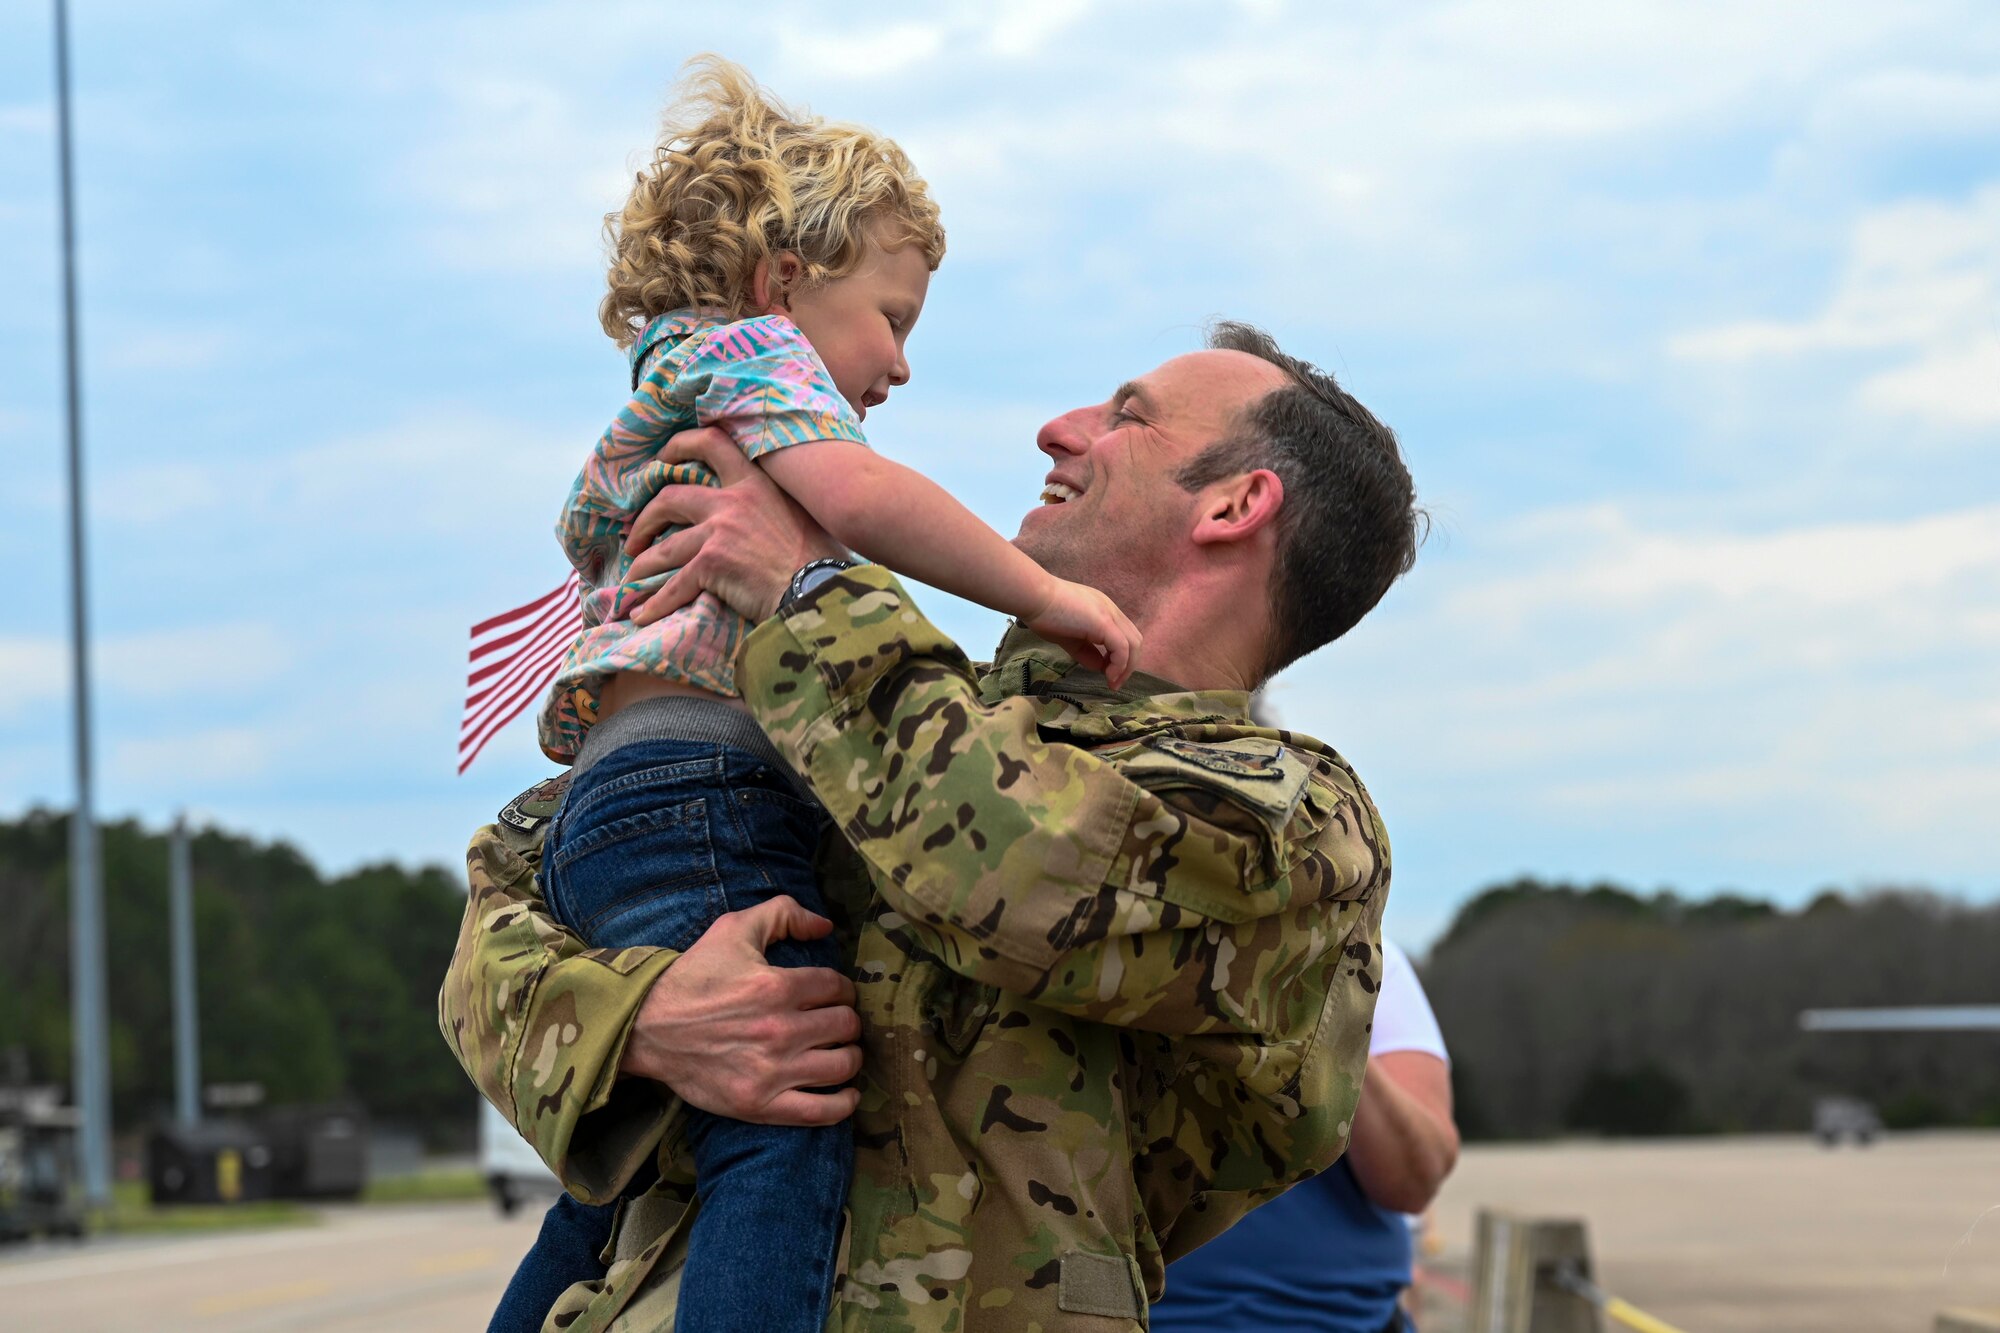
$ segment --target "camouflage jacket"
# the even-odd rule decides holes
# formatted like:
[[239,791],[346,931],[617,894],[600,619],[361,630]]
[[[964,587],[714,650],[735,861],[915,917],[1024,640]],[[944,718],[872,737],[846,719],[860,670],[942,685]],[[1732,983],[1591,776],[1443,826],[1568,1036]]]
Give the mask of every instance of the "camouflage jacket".
[[[876,1333],[1142,1329],[1169,1260],[1223,1231],[1256,1204],[1330,1164],[1346,1146],[1381,968],[1377,945],[1391,866],[1382,822],[1358,778],[1338,755],[1308,738],[1252,725],[1243,692],[1192,692],[1140,675],[1121,694],[1050,646],[1017,631],[982,673],[916,610],[887,571],[868,567],[827,582],[796,613],[761,625],[745,644],[738,673],[757,718],[825,802],[847,840],[829,839],[819,865],[856,977],[864,1054],[845,1268],[829,1328]],[[663,1178],[621,1214],[607,1278],[571,1288],[547,1325],[560,1330],[669,1329],[692,1196],[674,1100],[655,1082],[616,1076],[626,1032],[648,988],[676,955],[657,949],[590,950],[546,916],[533,878],[553,784],[476,834],[468,855],[472,893],[439,1014],[460,1063],[581,1199],[607,1201],[654,1155]]]

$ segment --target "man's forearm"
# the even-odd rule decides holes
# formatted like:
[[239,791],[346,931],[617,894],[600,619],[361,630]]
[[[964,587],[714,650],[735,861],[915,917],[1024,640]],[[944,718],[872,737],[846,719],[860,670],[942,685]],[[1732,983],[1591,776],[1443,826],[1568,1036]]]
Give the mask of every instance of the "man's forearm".
[[1460,1139],[1451,1118],[1448,1067],[1434,1056],[1419,1052],[1394,1052],[1371,1061],[1354,1119],[1347,1160],[1364,1194],[1381,1207],[1416,1214],[1428,1207],[1456,1162]]

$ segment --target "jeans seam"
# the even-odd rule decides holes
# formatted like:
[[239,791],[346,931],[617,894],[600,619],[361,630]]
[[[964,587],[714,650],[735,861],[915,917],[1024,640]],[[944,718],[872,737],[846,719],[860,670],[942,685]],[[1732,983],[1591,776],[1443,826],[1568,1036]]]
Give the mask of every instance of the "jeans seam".
[[[635,825],[631,834],[588,840],[610,825],[603,825],[584,834],[579,840],[587,844],[579,847],[566,841],[558,843],[549,857],[549,865],[563,869],[579,857],[617,846],[636,837],[675,824],[707,824],[708,795],[679,799],[672,805],[660,806],[648,811],[625,816],[616,822],[651,821],[643,825]],[[694,811],[691,816],[683,812]]]
[[[763,897],[767,899],[776,895],[778,887],[765,859],[752,844],[748,829],[741,816],[741,789],[729,784],[726,788],[729,823],[738,846],[746,855],[739,857],[732,855],[732,860],[743,860],[755,866],[766,891]],[[724,883],[722,890],[725,911],[736,910],[735,904],[731,901],[730,886]]]
[[727,779],[722,755],[718,753],[703,758],[651,764],[592,785],[587,774],[582,785],[572,788],[562,807],[566,811],[577,809],[592,801],[620,793],[632,787],[650,784],[663,771],[672,772],[669,781],[676,782],[683,776],[701,779],[706,786],[726,785]]
[[[580,919],[576,906],[568,903],[563,886],[578,858],[610,851],[632,839],[626,838],[609,839],[586,849],[576,857],[567,856],[568,848],[557,844],[548,856],[544,887],[546,901],[558,922],[588,939],[593,931],[610,918],[673,893],[700,892],[703,898],[699,918],[710,923],[719,915],[718,902],[726,909],[726,896],[716,864],[711,810],[716,789],[711,789],[706,795],[682,801],[672,808],[677,811],[699,807],[695,817],[672,821],[684,832],[692,830],[698,838],[704,864],[674,878],[651,883],[595,908],[587,919]],[[569,811],[567,802],[559,811],[553,836],[561,836],[578,812]],[[666,825],[656,824],[652,832]]]
[[[607,919],[621,914],[625,911],[667,896],[675,896],[692,888],[705,888],[712,890],[718,886],[719,877],[713,874],[704,878],[698,874],[650,886],[626,895],[602,908],[574,929],[588,938],[589,933]],[[710,925],[719,913],[708,911],[705,907],[701,914],[703,921]]]

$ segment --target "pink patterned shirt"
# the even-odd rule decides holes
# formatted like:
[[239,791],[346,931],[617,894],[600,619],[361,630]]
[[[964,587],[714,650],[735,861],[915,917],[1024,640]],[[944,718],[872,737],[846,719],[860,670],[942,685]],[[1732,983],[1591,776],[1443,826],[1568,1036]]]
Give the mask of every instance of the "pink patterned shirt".
[[779,448],[822,440],[866,441],[859,422],[804,335],[788,317],[776,314],[729,322],[713,312],[679,310],[653,319],[632,347],[634,393],[598,442],[573,485],[558,522],[557,536],[581,580],[584,629],[567,653],[539,718],[541,748],[555,762],[572,762],[597,714],[601,685],[611,672],[638,671],[735,697],[732,662],[749,624],[710,594],[654,624],[639,627],[622,618],[666,581],[667,574],[628,582],[631,559],[621,547],[640,510],[665,484],[718,484],[710,469],[695,463],[668,465],[657,457],[672,435],[697,426],[721,426],[752,460]]

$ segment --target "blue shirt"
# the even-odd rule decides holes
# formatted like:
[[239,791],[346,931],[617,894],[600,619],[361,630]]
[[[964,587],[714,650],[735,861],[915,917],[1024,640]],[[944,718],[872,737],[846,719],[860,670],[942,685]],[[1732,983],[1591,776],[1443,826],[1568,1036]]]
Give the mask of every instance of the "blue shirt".
[[[1151,1310],[1150,1327],[1159,1333],[1379,1333],[1396,1317],[1399,1295],[1412,1281],[1413,1245],[1407,1218],[1368,1201],[1345,1159],[1253,1211],[1229,1231],[1168,1266],[1164,1298]],[[1449,1061],[1442,1034],[1408,958],[1392,941],[1383,940],[1384,974],[1371,1026],[1370,1058],[1398,1051],[1418,1051]]]
[[1406,1218],[1367,1201],[1344,1160],[1250,1213],[1231,1230],[1168,1266],[1165,1298],[1151,1309],[1150,1326],[1154,1333],[1308,1333],[1380,1333],[1396,1314],[1398,1297],[1412,1277],[1412,1241]]

